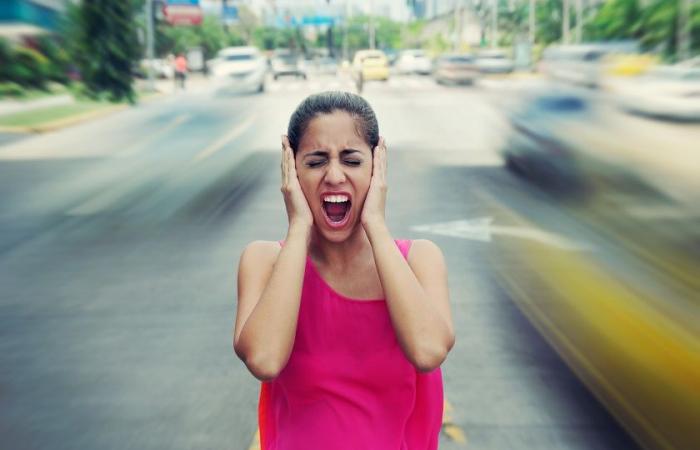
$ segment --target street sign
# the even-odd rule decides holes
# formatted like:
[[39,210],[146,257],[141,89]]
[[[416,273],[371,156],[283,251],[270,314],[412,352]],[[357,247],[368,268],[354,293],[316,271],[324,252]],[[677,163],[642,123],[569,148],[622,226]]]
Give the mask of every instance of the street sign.
[[222,14],[223,20],[228,23],[237,21],[239,19],[238,8],[232,5],[224,5],[222,9]]
[[[203,14],[197,0],[168,0],[168,4],[163,9],[165,20],[172,25],[185,25],[183,26],[197,25],[201,24],[203,19]],[[181,3],[173,4],[172,1],[176,1],[187,2],[185,3]]]
[[297,17],[290,14],[285,14],[283,15],[278,15],[275,19],[275,26],[279,28],[302,26],[333,26],[339,18],[332,16],[326,16],[318,15]]
[[315,16],[304,16],[302,19],[302,25],[327,25],[332,26],[335,22],[335,17],[330,16],[313,15]]

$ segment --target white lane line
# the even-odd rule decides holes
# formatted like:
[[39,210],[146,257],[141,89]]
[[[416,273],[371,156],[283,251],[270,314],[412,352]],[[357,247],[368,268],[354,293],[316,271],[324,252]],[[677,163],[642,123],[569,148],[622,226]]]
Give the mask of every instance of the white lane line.
[[253,123],[257,118],[257,113],[253,113],[244,121],[216,141],[205,148],[196,155],[193,159],[196,163],[211,156],[220,150],[231,141],[237,138],[250,128]]
[[188,120],[191,116],[190,114],[180,114],[164,127],[149,135],[145,138],[136,142],[131,145],[127,146],[124,150],[117,152],[117,156],[129,156],[134,154],[137,152],[147,144],[155,141],[183,123]]
[[500,235],[532,240],[565,250],[578,251],[591,250],[591,248],[583,243],[575,242],[563,236],[537,228],[531,228],[519,226],[510,226],[494,225],[492,217],[475,218],[439,223],[426,224],[413,226],[410,228],[415,231],[484,242],[490,243],[495,235]]

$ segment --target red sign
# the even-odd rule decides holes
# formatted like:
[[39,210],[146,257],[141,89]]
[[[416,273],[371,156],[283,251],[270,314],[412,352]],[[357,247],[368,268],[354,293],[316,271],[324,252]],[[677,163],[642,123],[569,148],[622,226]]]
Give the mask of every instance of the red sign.
[[163,10],[166,21],[172,25],[198,25],[202,23],[203,15],[201,8],[197,5],[166,5]]

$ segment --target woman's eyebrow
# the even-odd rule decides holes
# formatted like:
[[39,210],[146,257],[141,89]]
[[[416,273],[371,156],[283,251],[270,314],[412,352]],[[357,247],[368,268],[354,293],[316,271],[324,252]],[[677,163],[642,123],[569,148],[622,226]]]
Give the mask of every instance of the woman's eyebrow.
[[328,152],[323,150],[317,150],[315,151],[306,153],[304,156],[304,158],[306,158],[310,156],[327,156],[328,154]]
[[[306,153],[302,158],[306,158],[312,156],[318,156],[327,157],[329,153],[328,151],[322,150],[317,150]],[[356,149],[345,149],[340,152],[341,155],[346,155],[356,153],[362,153],[360,150]]]

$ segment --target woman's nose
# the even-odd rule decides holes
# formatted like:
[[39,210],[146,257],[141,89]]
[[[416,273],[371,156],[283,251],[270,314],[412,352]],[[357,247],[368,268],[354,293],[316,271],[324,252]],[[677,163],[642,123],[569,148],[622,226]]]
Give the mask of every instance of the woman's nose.
[[325,181],[330,184],[339,184],[345,181],[345,175],[340,164],[331,162],[328,167],[328,169],[325,175]]

